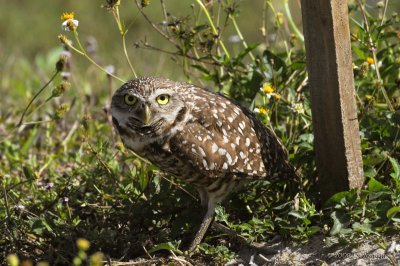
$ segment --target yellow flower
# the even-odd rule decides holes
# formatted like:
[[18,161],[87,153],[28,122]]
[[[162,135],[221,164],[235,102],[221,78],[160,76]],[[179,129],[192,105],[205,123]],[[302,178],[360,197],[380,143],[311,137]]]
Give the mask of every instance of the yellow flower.
[[61,25],[63,30],[68,31],[75,31],[79,24],[79,21],[74,19],[74,12],[70,12],[72,13],[64,13],[61,15],[62,25]]
[[71,20],[69,19],[73,20],[74,18],[74,12],[68,13],[69,12],[65,12],[61,15],[61,19],[62,21]]
[[90,266],[103,266],[104,254],[100,252],[98,252],[94,253],[94,254],[90,256]]
[[259,113],[265,115],[268,113],[268,109],[262,106],[260,106],[254,109],[255,114],[256,113]]
[[83,238],[79,238],[76,240],[76,244],[79,250],[85,251],[89,249],[90,245],[90,242],[87,240]]
[[18,266],[19,264],[19,260],[18,256],[14,254],[11,254],[7,256],[7,261],[9,266]]
[[374,64],[374,59],[371,57],[367,57],[366,62],[371,65]]
[[276,93],[275,92],[274,96],[276,100],[280,100],[282,96],[280,94]]
[[267,83],[264,83],[262,87],[262,91],[266,93],[266,94],[270,94],[274,92],[274,89],[272,85],[268,82],[265,82]]

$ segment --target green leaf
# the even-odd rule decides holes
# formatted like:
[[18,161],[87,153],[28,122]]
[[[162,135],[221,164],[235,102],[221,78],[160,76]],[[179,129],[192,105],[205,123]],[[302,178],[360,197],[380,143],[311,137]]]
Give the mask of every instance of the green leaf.
[[22,146],[20,151],[22,154],[26,154],[27,150],[34,144],[34,139],[35,141],[37,134],[38,136],[38,131],[37,127],[35,127],[30,131],[28,139],[26,140]]
[[312,226],[308,228],[307,231],[307,235],[310,236],[315,234],[319,232],[321,228],[318,226]]
[[364,59],[366,57],[365,54],[364,50],[362,50],[358,47],[356,46],[352,46],[352,49],[359,59],[360,58]]
[[368,191],[371,192],[384,192],[389,191],[389,188],[384,185],[378,181],[374,178],[372,177],[368,183]]
[[388,219],[393,220],[397,222],[399,222],[400,220],[400,218],[395,218],[394,216],[398,213],[400,212],[400,206],[396,206],[391,208],[387,211],[386,215]]
[[147,252],[152,253],[153,253],[160,250],[165,250],[174,251],[174,252],[179,254],[183,254],[183,252],[179,250],[177,246],[180,243],[165,242],[167,243],[161,243],[154,246]]
[[365,177],[372,178],[376,176],[377,172],[375,168],[376,167],[374,167],[370,165],[365,165],[364,168],[365,166],[364,173]]
[[206,68],[200,65],[192,65],[190,66],[198,70],[204,74],[209,75],[210,75],[210,71]]
[[34,174],[32,170],[29,166],[23,166],[23,172],[26,178],[29,180],[35,179]]
[[32,231],[37,234],[42,236],[45,231],[50,232],[52,232],[53,231],[49,224],[44,220],[38,219],[34,219],[32,225]]
[[336,204],[341,203],[352,203],[356,200],[357,196],[356,190],[352,189],[354,190],[339,192],[335,194],[329,199],[328,199],[324,205],[326,207],[331,207]]
[[236,57],[236,61],[240,61],[248,54],[258,46],[260,44],[252,44],[247,47],[247,48],[240,52],[238,56]]
[[275,210],[281,210],[290,205],[292,203],[288,202],[286,202],[282,204],[272,208]]
[[306,216],[302,213],[298,211],[291,211],[287,214],[293,216],[297,218],[302,219],[306,218]]
[[387,217],[387,212],[393,205],[391,200],[381,200],[381,199],[377,202],[380,202],[375,206],[374,206],[372,201],[369,205],[376,210],[377,215],[382,218],[385,219],[386,215]]
[[362,223],[356,222],[352,225],[353,230],[357,232],[370,234],[372,232],[371,228],[371,224],[370,224],[367,222]]
[[335,235],[339,233],[344,229],[345,229],[350,220],[348,214],[338,211],[333,211],[330,216],[333,220],[334,223],[330,232],[331,235]]
[[286,63],[281,58],[270,51],[269,50],[265,50],[263,53],[263,57],[267,62],[268,61],[275,71],[279,71],[281,70],[283,72],[282,75],[285,76],[286,70]]
[[196,32],[197,32],[208,29],[209,27],[209,25],[205,24],[201,24],[203,25],[198,25],[193,28]]
[[378,149],[374,149],[371,154],[366,155],[363,160],[364,165],[367,165],[372,166],[377,165],[383,162],[387,159],[386,154],[386,153]]
[[394,172],[389,175],[395,180],[395,181],[398,186],[400,183],[400,166],[397,160],[391,157],[389,157],[389,159],[390,161]]

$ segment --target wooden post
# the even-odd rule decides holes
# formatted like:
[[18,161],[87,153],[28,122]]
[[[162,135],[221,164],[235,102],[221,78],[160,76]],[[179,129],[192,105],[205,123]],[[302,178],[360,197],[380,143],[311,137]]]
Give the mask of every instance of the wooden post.
[[335,193],[356,187],[360,188],[364,181],[359,131],[356,107],[353,75],[352,58],[347,1],[341,0],[302,0],[302,14],[309,80],[315,141],[315,149],[318,177],[318,184],[322,202],[326,200]]

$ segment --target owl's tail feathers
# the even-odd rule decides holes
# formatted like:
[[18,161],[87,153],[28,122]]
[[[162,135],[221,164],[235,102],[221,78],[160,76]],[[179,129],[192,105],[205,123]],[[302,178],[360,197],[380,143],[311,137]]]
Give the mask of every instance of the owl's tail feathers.
[[301,176],[291,164],[286,159],[279,164],[275,170],[275,172],[272,176],[271,182],[279,186],[276,188],[281,188],[285,191],[285,195],[287,195],[287,199],[293,197],[301,191],[303,190],[302,182],[301,180]]
[[279,170],[278,168],[277,175],[279,179],[287,180],[293,182],[300,182],[301,176],[299,172],[293,165],[288,162],[290,161],[284,161],[281,166]]

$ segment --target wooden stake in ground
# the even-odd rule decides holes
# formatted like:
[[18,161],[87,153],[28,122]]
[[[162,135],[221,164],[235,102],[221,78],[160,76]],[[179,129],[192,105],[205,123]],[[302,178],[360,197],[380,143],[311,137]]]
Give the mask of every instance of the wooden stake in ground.
[[339,0],[302,0],[302,10],[303,26],[307,56],[307,63],[309,75],[309,84],[311,93],[313,124],[315,140],[315,147],[319,189],[321,193],[321,200],[324,201],[335,193],[355,187],[360,188],[364,182],[360,143],[359,128],[356,107],[353,74],[347,1]]

